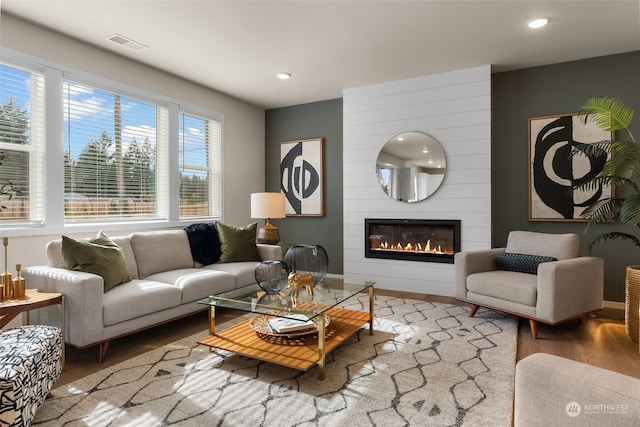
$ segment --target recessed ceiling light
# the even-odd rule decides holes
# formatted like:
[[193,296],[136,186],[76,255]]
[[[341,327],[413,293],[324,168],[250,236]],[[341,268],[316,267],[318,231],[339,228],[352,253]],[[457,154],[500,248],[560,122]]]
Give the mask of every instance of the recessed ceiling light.
[[532,29],[542,28],[542,27],[546,26],[549,22],[549,18],[544,17],[546,18],[538,18],[531,20],[527,23],[527,26]]
[[289,73],[282,72],[277,74],[277,77],[282,80],[286,80],[290,78],[291,76],[291,74]]

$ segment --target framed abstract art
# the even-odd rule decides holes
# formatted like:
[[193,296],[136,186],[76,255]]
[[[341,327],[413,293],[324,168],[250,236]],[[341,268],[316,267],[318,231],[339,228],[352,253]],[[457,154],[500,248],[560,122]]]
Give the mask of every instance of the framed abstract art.
[[604,140],[612,140],[612,133],[601,130],[592,120],[585,120],[584,114],[573,113],[571,114],[537,117],[528,119],[529,142],[529,221],[565,221],[584,222],[580,215],[585,208],[594,202],[603,198],[612,197],[612,187],[603,185],[587,190],[579,190],[574,187],[596,176],[602,171],[608,155],[588,156],[581,149],[582,144],[589,144]]
[[287,216],[324,216],[324,188],[323,165],[323,138],[312,139],[282,142],[281,146],[280,169],[280,180],[281,192],[285,195]]

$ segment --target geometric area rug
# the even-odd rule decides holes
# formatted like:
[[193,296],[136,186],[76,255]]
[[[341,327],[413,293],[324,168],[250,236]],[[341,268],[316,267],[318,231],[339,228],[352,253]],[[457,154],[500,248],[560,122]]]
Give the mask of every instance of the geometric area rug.
[[[31,426],[262,426],[267,427],[300,426],[511,426],[513,389],[517,334],[517,319],[487,310],[480,310],[473,319],[468,317],[469,309],[461,306],[386,296],[376,296],[374,334],[370,337],[367,325],[326,357],[326,380],[319,381],[317,366],[304,372],[217,350],[213,352],[195,341],[207,335],[206,331],[154,350],[55,389],[36,414]],[[368,310],[368,296],[364,294],[345,303],[345,308]]]

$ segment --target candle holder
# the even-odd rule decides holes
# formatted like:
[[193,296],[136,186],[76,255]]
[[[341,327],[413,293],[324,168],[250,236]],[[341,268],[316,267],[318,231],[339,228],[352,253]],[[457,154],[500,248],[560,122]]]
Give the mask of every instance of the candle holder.
[[12,275],[7,271],[8,263],[8,237],[3,237],[4,255],[4,267],[5,271],[1,274],[2,282],[2,295],[0,295],[0,299],[3,301],[11,298],[13,293],[12,290]]
[[25,279],[21,275],[21,264],[16,264],[17,277],[13,279],[13,298],[16,299],[24,298],[26,290],[26,283]]

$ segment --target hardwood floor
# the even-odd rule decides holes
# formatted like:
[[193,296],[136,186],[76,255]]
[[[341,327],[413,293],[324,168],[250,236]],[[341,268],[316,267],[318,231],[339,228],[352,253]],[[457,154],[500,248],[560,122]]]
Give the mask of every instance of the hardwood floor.
[[[638,343],[633,342],[625,333],[623,310],[604,309],[595,314],[583,317],[580,322],[574,321],[554,327],[542,324],[538,327],[538,339],[532,339],[528,320],[520,320],[517,347],[517,361],[535,352],[549,353],[619,372],[640,379],[640,358]],[[207,329],[208,325],[207,312],[202,312],[189,317],[111,342],[106,362],[98,365],[98,347],[81,350],[66,346],[66,367],[56,385],[58,387],[90,374],[138,355]],[[455,298],[394,291],[376,290],[377,294],[446,303],[458,303]],[[217,313],[217,324],[232,320],[236,315],[230,312]]]

